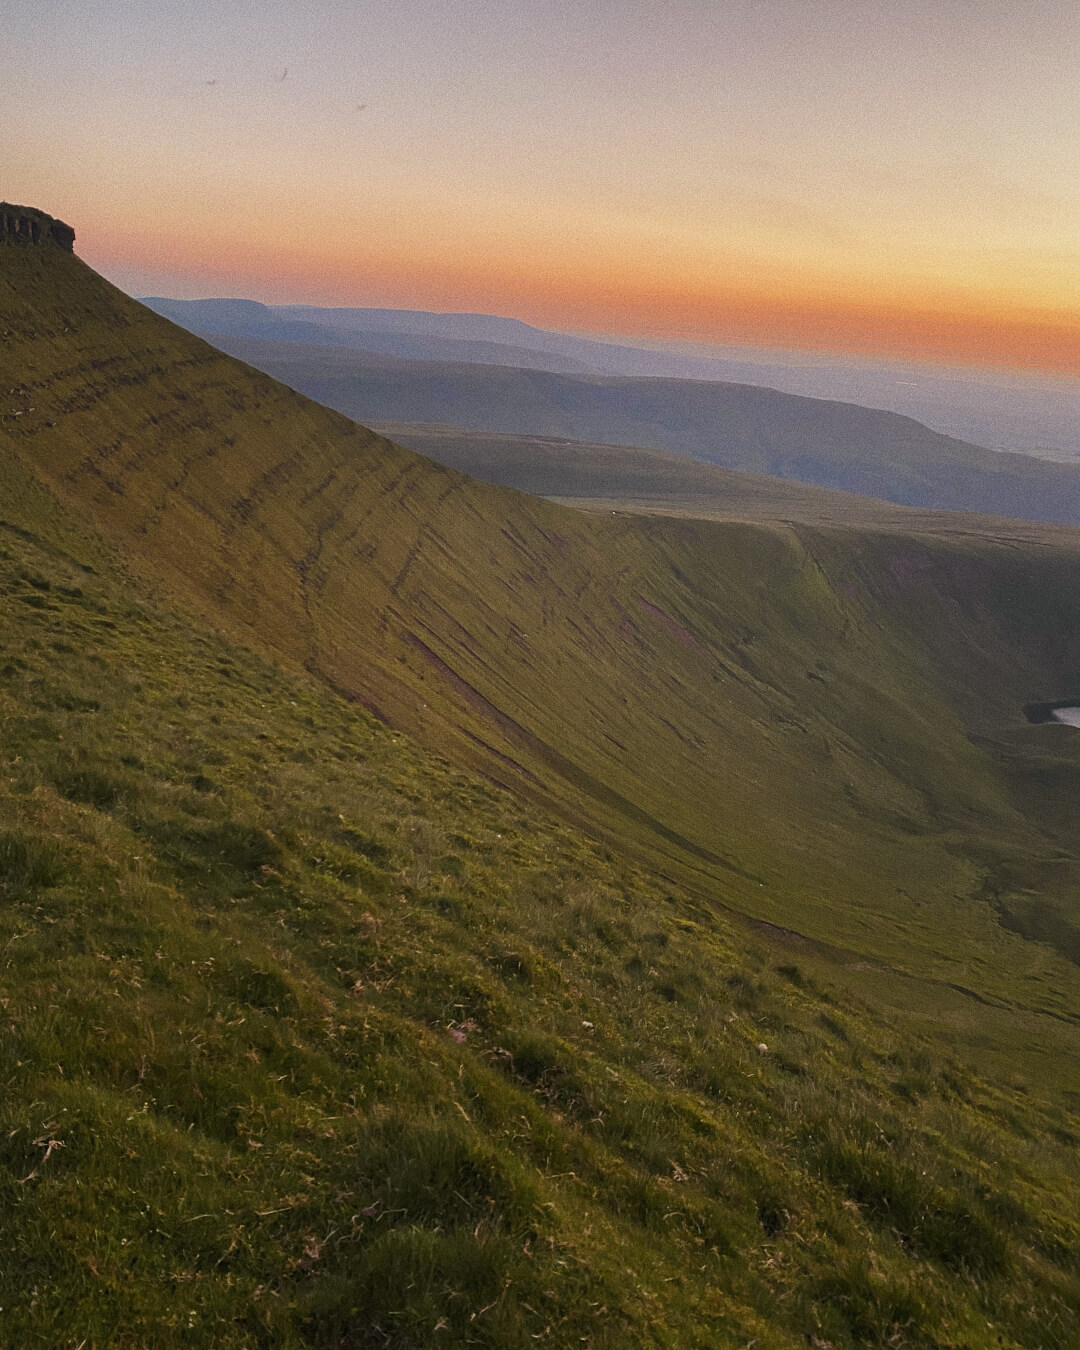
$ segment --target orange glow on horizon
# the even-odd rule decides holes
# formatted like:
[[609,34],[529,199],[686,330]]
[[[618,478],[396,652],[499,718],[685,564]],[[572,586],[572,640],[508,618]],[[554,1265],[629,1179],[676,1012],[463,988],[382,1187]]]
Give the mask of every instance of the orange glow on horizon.
[[69,220],[84,258],[136,294],[245,296],[266,301],[497,313],[558,329],[1080,374],[1079,7],[1056,0],[1011,5],[932,0],[737,0],[528,5],[441,0],[358,6],[354,0],[268,0],[259,6],[102,0],[89,16],[72,0],[12,8],[0,100],[6,194]]
[[362,258],[336,241],[312,241],[311,245],[238,237],[215,238],[208,250],[205,235],[178,234],[168,237],[127,228],[117,234],[102,223],[89,230],[90,246],[76,245],[91,264],[115,275],[136,266],[174,277],[190,295],[193,276],[205,285],[202,294],[246,296],[272,304],[295,303],[498,313],[557,330],[619,334],[627,338],[663,339],[901,358],[945,364],[1080,375],[1080,320],[1075,314],[1003,298],[998,306],[927,284],[889,287],[836,283],[804,277],[741,284],[725,275],[698,281],[683,264],[674,275],[614,266],[609,258],[582,259],[552,248],[548,257],[523,254],[521,246],[489,249],[481,260],[431,248],[422,260],[407,256],[389,240],[367,239]]

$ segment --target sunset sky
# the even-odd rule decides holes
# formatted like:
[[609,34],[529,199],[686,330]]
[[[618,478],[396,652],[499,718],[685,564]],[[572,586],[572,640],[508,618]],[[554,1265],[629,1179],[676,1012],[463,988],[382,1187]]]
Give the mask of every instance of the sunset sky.
[[80,255],[130,293],[183,296],[242,295],[264,300],[496,312],[563,329],[883,354],[1080,373],[1080,6],[1073,0],[375,0],[0,0],[0,198],[43,208],[75,225]]

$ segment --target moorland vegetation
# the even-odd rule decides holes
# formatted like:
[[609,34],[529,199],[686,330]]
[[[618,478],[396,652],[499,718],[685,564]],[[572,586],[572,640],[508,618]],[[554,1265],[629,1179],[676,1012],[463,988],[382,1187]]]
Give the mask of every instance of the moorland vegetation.
[[959,529],[597,516],[471,481],[304,400],[130,302],[61,248],[0,246],[0,362],[5,372],[0,485],[0,999],[4,1089],[0,1345],[374,1347],[435,1345],[1069,1347],[1080,1338],[1074,821],[1080,758],[1069,728],[1026,724],[1022,705],[1064,695],[1077,667],[1076,543],[994,522]]

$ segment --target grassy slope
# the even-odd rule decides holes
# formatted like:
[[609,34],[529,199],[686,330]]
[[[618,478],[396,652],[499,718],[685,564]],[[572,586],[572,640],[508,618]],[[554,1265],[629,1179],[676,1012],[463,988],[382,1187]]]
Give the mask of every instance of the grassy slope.
[[1023,539],[921,538],[903,534],[595,518],[469,481],[398,448],[252,373],[119,295],[70,255],[6,249],[3,330],[18,385],[3,425],[10,454],[190,608],[308,669],[449,753],[591,828],[710,902],[801,934],[814,958],[844,964],[848,978],[914,1018],[928,1018],[994,1062],[1017,1064],[1054,1092],[1078,1090],[1073,840],[1059,825],[1078,798],[1076,743],[1054,727],[1026,728],[1018,710],[1025,702],[1068,694],[1077,666],[1077,552]]
[[[58,250],[0,249],[3,463],[3,942],[7,1091],[5,1213],[14,1214],[3,1334],[15,1345],[55,1342],[60,1317],[72,1344],[427,1345],[442,1320],[450,1343],[792,1345],[808,1334],[841,1345],[1072,1345],[1077,1334],[1075,1138],[1043,1092],[1076,1090],[1073,819],[1080,783],[1073,737],[1019,720],[1019,703],[1062,693],[1077,663],[1076,554],[1050,540],[596,519],[460,479],[301,400],[147,314]],[[302,673],[303,665],[517,789],[514,799],[424,753]],[[722,906],[809,934],[776,948],[725,919]],[[839,961],[893,1024],[818,986]],[[994,1075],[992,1084],[943,1059],[950,1036]],[[599,846],[527,802],[582,818]],[[248,632],[265,659],[234,646]]]
[[860,1347],[1068,1347],[1080,1338],[1080,1188],[1070,1116],[1027,1092],[979,1079],[924,1038],[819,985],[796,960],[548,816],[429,754],[306,676],[292,675],[145,598],[99,542],[9,475],[4,510],[63,538],[62,551],[10,522],[0,528],[0,1063],[0,1211],[4,1216],[2,1347],[418,1347],[430,1345],[648,1347]]
[[221,347],[305,394],[364,423],[398,421],[450,424],[472,429],[671,450],[723,466],[873,496],[904,505],[983,512],[1040,521],[1080,525],[1080,470],[1019,455],[990,451],[932,431],[909,417],[836,401],[803,397],[751,386],[700,380],[565,375],[477,365],[406,361],[325,347],[222,337]]

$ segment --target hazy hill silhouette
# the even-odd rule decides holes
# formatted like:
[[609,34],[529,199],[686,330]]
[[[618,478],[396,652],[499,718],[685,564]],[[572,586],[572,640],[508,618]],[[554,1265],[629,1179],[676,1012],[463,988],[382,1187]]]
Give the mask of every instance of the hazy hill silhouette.
[[669,450],[722,466],[875,497],[901,505],[988,513],[1050,523],[1080,524],[1080,467],[988,450],[937,433],[908,417],[840,402],[785,394],[764,388],[707,381],[565,375],[517,368],[402,360],[334,348],[223,337],[216,344],[321,403],[361,422],[420,422],[457,425],[467,429]]

